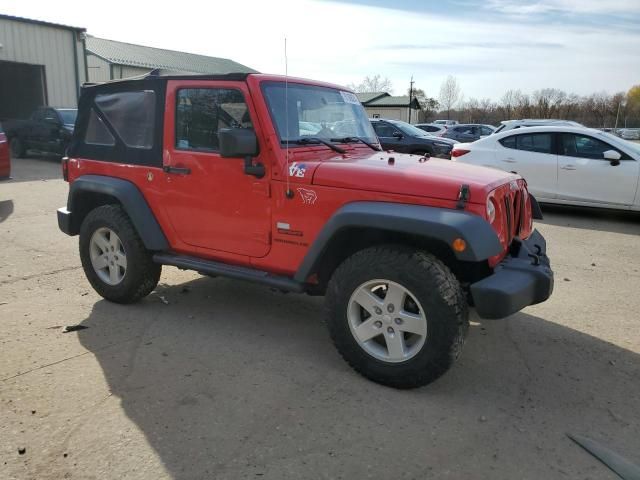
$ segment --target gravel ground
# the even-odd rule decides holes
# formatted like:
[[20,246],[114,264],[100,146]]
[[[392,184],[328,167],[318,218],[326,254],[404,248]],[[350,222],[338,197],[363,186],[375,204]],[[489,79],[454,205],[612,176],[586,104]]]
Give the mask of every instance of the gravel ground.
[[[462,359],[439,382],[415,391],[397,391],[369,382],[351,371],[334,350],[322,322],[322,299],[277,292],[258,286],[222,279],[213,279],[165,267],[158,291],[134,306],[108,304],[94,293],[83,276],[77,252],[77,240],[58,231],[54,209],[66,203],[67,184],[59,179],[59,163],[51,159],[14,160],[14,180],[0,183],[0,427],[0,479],[243,479],[403,478],[428,479],[528,479],[555,478],[612,479],[617,477],[567,438],[567,432],[589,436],[640,465],[640,215],[546,207],[544,220],[536,225],[546,237],[556,276],[556,291],[549,301],[501,321],[473,321]],[[63,334],[64,326],[79,324],[88,329]]]

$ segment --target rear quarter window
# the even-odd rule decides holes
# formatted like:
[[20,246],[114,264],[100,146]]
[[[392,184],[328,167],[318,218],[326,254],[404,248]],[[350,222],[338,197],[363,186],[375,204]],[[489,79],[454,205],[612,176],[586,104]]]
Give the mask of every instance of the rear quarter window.
[[539,153],[552,153],[552,133],[537,133],[535,134],[526,134],[512,135],[499,140],[500,144],[506,148],[521,150]]
[[153,146],[154,136],[155,100],[155,92],[150,90],[143,91],[133,91],[96,95],[95,104],[104,115],[123,142],[129,147],[136,148],[149,149]]

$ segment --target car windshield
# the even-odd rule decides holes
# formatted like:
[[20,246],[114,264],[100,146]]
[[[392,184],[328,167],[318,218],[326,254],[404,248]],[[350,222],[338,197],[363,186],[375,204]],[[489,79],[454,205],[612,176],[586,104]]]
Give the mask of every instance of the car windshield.
[[416,137],[433,136],[429,133],[425,131],[410,124],[403,122],[392,122],[394,126],[401,130],[405,134]]
[[263,88],[269,110],[281,142],[296,142],[302,139],[311,137],[334,141],[345,138],[356,137],[372,143],[378,143],[377,138],[361,104],[353,93],[332,88],[317,86],[290,83],[285,87],[285,82],[266,82]]
[[77,114],[77,110],[75,109],[65,109],[63,110],[58,110],[58,112],[62,120],[63,124],[68,125],[74,125],[76,120]]

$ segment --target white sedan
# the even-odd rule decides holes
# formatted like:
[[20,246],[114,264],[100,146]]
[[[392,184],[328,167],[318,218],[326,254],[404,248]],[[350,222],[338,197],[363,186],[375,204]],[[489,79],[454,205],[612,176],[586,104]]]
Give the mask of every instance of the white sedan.
[[608,133],[593,129],[567,126],[545,126],[516,129],[498,133],[471,143],[458,143],[451,152],[454,161],[491,167],[520,174],[526,179],[530,191],[540,202],[634,210],[640,210],[640,145],[626,141]]

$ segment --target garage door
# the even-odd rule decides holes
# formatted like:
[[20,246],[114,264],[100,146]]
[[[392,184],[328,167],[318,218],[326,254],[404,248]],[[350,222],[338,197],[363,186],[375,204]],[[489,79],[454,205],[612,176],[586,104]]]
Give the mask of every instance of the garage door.
[[0,120],[4,119],[27,118],[33,110],[40,106],[46,105],[47,101],[44,66],[14,62],[0,61]]

